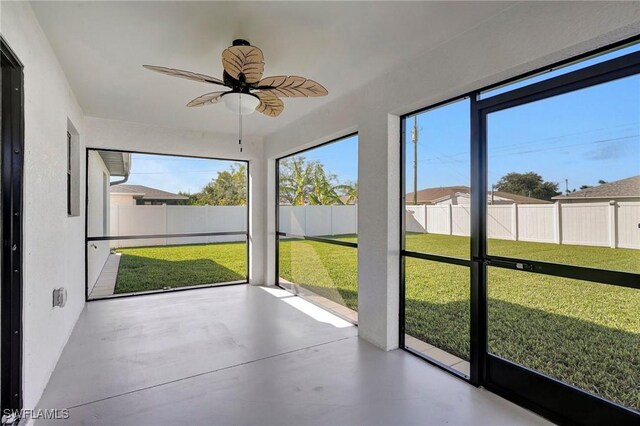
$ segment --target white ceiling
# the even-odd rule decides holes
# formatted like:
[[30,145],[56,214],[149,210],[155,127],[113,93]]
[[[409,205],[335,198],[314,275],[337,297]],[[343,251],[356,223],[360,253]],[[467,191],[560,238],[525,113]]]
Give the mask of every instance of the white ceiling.
[[290,123],[326,102],[330,101],[404,63],[412,57],[435,47],[494,16],[513,4],[508,2],[32,2],[33,8],[60,61],[75,94],[86,115],[179,128],[228,133],[237,133],[237,117],[221,104],[198,108],[184,107],[188,101],[202,94],[217,90],[217,86],[166,76],[143,69],[142,64],[167,66],[222,77],[220,54],[236,38],[244,38],[263,50],[265,57],[265,75],[300,75],[317,80],[328,89],[329,95],[323,98],[285,99],[285,110],[278,118],[269,118],[256,113],[244,119],[245,134],[264,135]]

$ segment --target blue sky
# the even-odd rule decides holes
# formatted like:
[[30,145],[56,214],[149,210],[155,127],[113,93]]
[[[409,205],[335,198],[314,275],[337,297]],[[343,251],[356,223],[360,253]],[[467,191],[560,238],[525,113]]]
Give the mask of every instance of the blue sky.
[[[239,164],[237,162],[224,160],[213,160],[159,155],[139,154],[133,154],[131,174],[127,183],[143,185],[176,193],[180,191],[197,192],[212,179],[216,177],[218,171],[229,170],[231,166]],[[309,161],[316,160],[322,162],[328,172],[338,175],[341,183],[357,181],[357,135],[312,150],[301,154]]]
[[337,175],[338,179],[340,183],[357,182],[357,174],[358,139],[356,135],[339,140],[334,143],[328,144],[305,152],[301,154],[307,161],[319,161],[324,165],[327,172]]
[[230,170],[231,165],[238,165],[236,162],[224,160],[215,160],[144,154],[133,154],[131,172],[128,184],[134,184],[143,185],[175,193],[179,191],[196,192],[217,176],[217,171]]
[[[537,172],[546,180],[558,183],[561,191],[565,191],[565,178],[570,189],[577,189],[582,185],[597,185],[599,180],[613,181],[640,174],[640,76],[636,75],[567,94],[493,113],[488,116],[489,185],[496,183],[501,177],[510,172]],[[440,186],[469,185],[469,100],[465,99],[418,115],[418,189]],[[640,44],[606,55],[492,91],[492,95],[551,76],[563,73],[640,49]],[[407,144],[406,171],[407,191],[413,191],[413,144],[410,137],[414,118],[406,120]]]
[[[509,172],[524,172],[533,171],[542,175],[544,179],[558,183],[560,190],[564,191],[566,178],[570,189],[577,189],[582,185],[597,185],[598,180],[612,181],[640,174],[640,76],[636,75],[568,94],[494,113],[488,117],[489,177],[490,185]],[[469,101],[465,99],[418,115],[419,142],[418,147],[418,188],[457,185],[469,185]],[[184,191],[197,192],[222,170],[228,170],[234,162],[140,154],[134,154],[129,183],[145,185],[173,192]],[[357,135],[302,153],[307,159],[321,161],[328,172],[336,174],[341,182],[355,182],[357,178]],[[628,53],[640,50],[640,44],[500,88],[488,92],[492,95]],[[406,121],[408,135],[406,165],[407,191],[413,191],[413,145],[410,137],[414,119],[410,118]]]

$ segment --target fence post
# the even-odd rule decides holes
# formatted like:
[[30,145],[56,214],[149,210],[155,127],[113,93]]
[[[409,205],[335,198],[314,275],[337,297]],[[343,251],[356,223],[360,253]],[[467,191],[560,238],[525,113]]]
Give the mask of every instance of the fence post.
[[618,226],[616,202],[614,199],[609,202],[608,216],[609,228],[609,240],[611,248],[617,248],[618,243],[617,238],[617,230]]
[[561,203],[556,201],[554,204],[554,241],[557,245],[562,243],[562,220],[561,207]]
[[517,203],[513,203],[512,206],[512,237],[513,240],[516,241],[518,240],[518,207]]
[[428,234],[428,228],[427,230],[428,225],[427,214],[428,209],[427,208],[427,204],[423,204],[422,207],[424,211],[423,214],[423,226],[425,235],[427,232]]
[[330,205],[330,224],[331,236],[336,235],[334,228],[334,205]]
[[449,235],[452,235],[453,233],[453,228],[452,209],[452,204],[448,204],[448,230]]
[[[164,212],[165,224],[165,228],[164,233],[167,234],[169,233],[169,217],[167,208],[167,204],[163,204],[162,207]],[[161,241],[163,240],[164,241],[164,245],[168,245],[169,242],[168,242],[167,238],[163,238],[165,239],[161,239]]]
[[[119,219],[120,213],[120,207],[121,207],[118,203],[113,210],[110,206],[110,214],[114,214],[114,230],[111,230],[113,236],[114,235],[121,235],[120,228],[120,223]],[[119,240],[116,240],[111,242],[112,248],[119,248]]]

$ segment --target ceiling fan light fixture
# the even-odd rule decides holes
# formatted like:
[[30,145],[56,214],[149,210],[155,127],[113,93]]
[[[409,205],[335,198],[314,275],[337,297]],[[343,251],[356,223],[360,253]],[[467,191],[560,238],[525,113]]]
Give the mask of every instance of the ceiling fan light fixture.
[[236,92],[231,92],[223,95],[222,99],[227,109],[235,113],[239,113],[242,115],[248,115],[254,112],[256,108],[261,102],[259,98],[251,94],[242,93]]

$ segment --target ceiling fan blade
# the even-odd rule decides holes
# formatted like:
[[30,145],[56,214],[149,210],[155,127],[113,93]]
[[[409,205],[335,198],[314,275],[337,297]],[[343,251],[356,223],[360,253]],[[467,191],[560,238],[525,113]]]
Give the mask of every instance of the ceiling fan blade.
[[284,104],[283,101],[273,94],[269,92],[258,92],[254,94],[261,100],[260,104],[256,107],[256,111],[268,116],[272,117],[276,117],[281,114],[284,108]]
[[224,69],[229,75],[237,80],[244,78],[244,81],[251,84],[256,83],[261,80],[264,70],[264,57],[262,51],[258,48],[254,46],[231,46],[223,51],[222,56],[222,61]]
[[206,75],[183,70],[150,65],[143,65],[144,68],[161,73],[168,75],[187,79],[197,81],[215,84],[225,86],[224,82],[217,78]]
[[274,76],[263,78],[258,84],[258,89],[268,91],[280,97],[313,97],[324,96],[328,94],[328,91],[320,84],[312,80],[297,76]]
[[194,99],[187,104],[187,107],[195,107],[209,105],[214,104],[219,102],[224,94],[229,92],[225,91],[214,92],[208,93]]

